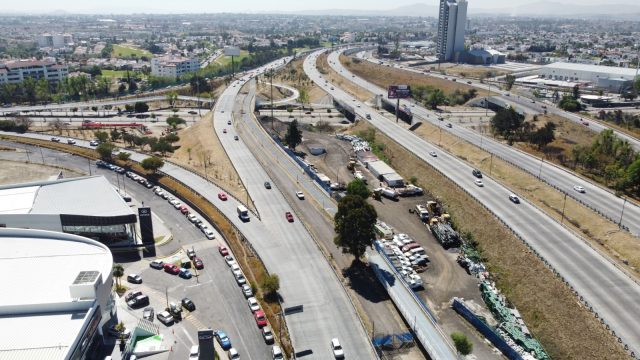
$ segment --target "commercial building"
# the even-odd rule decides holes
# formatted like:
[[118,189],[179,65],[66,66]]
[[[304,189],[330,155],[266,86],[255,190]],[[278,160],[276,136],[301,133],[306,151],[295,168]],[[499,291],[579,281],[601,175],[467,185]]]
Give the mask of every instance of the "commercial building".
[[613,92],[622,92],[630,87],[637,74],[636,69],[604,66],[561,62],[558,62],[542,67],[539,71],[540,78],[548,80],[580,83]]
[[93,359],[102,343],[106,328],[113,323],[111,319],[117,317],[114,297],[112,272],[113,258],[109,248],[93,240],[74,235],[38,230],[0,228],[0,267],[8,270],[0,279],[0,287],[4,290],[0,302],[0,359],[45,359],[49,360],[84,359]]
[[135,242],[135,225],[137,221],[137,216],[113,186],[102,176],[92,176],[49,181],[0,186],[0,227],[23,228],[31,228],[75,234],[94,239],[111,246],[121,245],[126,246]]
[[176,56],[164,56],[151,59],[151,74],[155,76],[175,78],[184,74],[195,72],[200,68],[199,60],[196,58],[188,58]]
[[73,38],[71,34],[50,34],[46,33],[38,36],[37,40],[39,47],[43,48],[47,48],[59,49],[64,48],[68,46],[73,46]]
[[468,4],[466,0],[440,0],[438,29],[437,52],[439,61],[459,61],[460,56],[465,52],[465,38],[467,10]]
[[490,49],[472,49],[466,53],[465,58],[465,62],[469,64],[480,65],[505,64],[506,60],[506,55],[498,51]]
[[14,61],[0,62],[0,84],[13,83],[22,83],[28,76],[37,80],[44,79],[50,82],[57,82],[62,80],[68,76],[68,67],[64,65],[56,64],[56,62],[48,60],[16,60]]
[[370,162],[366,165],[369,170],[378,180],[386,182],[388,186],[393,188],[400,187],[404,187],[404,179],[400,175],[396,173],[394,169],[384,162],[380,160],[376,161]]

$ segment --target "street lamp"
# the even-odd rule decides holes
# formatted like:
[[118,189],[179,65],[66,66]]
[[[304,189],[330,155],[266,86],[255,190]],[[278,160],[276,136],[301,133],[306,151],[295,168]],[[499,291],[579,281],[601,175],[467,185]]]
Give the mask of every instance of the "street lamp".
[[621,226],[623,218],[625,206],[627,201],[627,198],[623,198],[624,202],[623,203],[620,219],[618,223],[619,227]]

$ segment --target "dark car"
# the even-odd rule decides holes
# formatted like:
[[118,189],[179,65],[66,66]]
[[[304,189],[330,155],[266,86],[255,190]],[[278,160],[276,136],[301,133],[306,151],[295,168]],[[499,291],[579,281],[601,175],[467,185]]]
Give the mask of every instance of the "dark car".
[[228,337],[225,332],[221,330],[218,330],[214,333],[216,338],[223,350],[227,350],[231,348],[231,343]]
[[271,189],[271,185],[270,182],[264,182],[264,187],[267,189]]
[[473,175],[474,176],[478,178],[482,178],[483,177],[481,171],[477,169],[473,169],[472,173]]
[[199,258],[198,257],[194,257],[193,260],[195,268],[199,270],[203,269],[204,267],[203,261]]
[[125,297],[125,301],[128,301],[135,298],[136,297],[142,295],[142,292],[138,290],[128,293]]
[[131,283],[137,284],[141,284],[143,281],[141,276],[136,274],[129,274],[127,277],[127,281]]
[[136,297],[128,301],[127,300],[127,305],[132,308],[139,308],[143,306],[149,305],[149,300],[148,296],[143,294]]
[[188,255],[189,259],[192,259],[192,261],[195,256],[196,258],[196,254],[194,250],[192,249],[188,249],[187,252],[187,257]]
[[192,300],[188,298],[183,298],[181,302],[182,306],[186,309],[190,311],[195,311],[196,307]]

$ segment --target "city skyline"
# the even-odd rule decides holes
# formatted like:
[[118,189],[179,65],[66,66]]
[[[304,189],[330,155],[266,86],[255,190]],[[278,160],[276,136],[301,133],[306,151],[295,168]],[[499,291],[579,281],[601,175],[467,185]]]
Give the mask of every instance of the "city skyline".
[[[317,5],[290,0],[283,0],[276,2],[265,2],[253,0],[246,0],[227,3],[220,3],[212,4],[203,0],[186,0],[179,3],[170,2],[160,3],[155,1],[145,0],[138,1],[132,7],[131,2],[123,0],[112,0],[108,5],[98,5],[92,2],[87,2],[76,0],[61,0],[53,4],[46,0],[34,0],[32,1],[12,4],[11,9],[2,13],[48,13],[52,12],[75,13],[101,13],[114,14],[137,13],[167,13],[171,12],[188,13],[215,13],[232,12],[241,13],[318,11],[337,10],[352,10],[356,9],[360,11],[379,10],[390,10],[400,7],[422,4],[429,6],[438,7],[438,2],[434,0],[429,1],[399,0],[390,5],[386,2],[376,1],[356,0],[348,2],[333,0],[324,1],[321,5]],[[553,3],[557,1],[519,0],[512,0],[506,5],[502,0],[471,1],[469,10],[490,10],[499,9],[505,12],[518,7],[541,3]],[[573,4],[581,6],[610,6],[611,2],[600,0],[586,0],[582,1],[562,2],[563,5]],[[616,0],[614,4],[629,5],[637,5],[636,0]]]

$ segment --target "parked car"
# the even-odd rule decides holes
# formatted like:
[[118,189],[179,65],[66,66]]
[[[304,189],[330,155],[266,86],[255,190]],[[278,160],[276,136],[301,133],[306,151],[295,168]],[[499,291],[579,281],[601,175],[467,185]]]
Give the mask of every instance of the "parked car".
[[223,201],[226,201],[228,199],[227,195],[223,192],[221,192],[218,194],[218,198]]
[[143,318],[152,322],[154,318],[154,308],[152,307],[146,307],[143,311]]
[[513,203],[518,204],[520,203],[520,199],[515,194],[511,194],[510,193],[509,198]]
[[333,338],[330,345],[334,356],[337,359],[344,359],[344,351],[338,339],[337,338]]
[[189,210],[186,205],[181,205],[179,209],[180,211],[183,215],[187,215],[189,214]]
[[238,351],[234,348],[230,348],[228,352],[228,356],[230,360],[236,360],[240,359],[240,357]]
[[143,306],[149,305],[149,299],[147,295],[142,294],[128,301],[127,300],[127,305],[132,308],[139,308]]
[[260,310],[260,306],[256,298],[255,297],[251,297],[246,300],[251,311],[254,312]]
[[246,284],[246,279],[242,273],[234,273],[235,278],[238,285],[242,286],[242,285]]
[[193,275],[192,274],[190,270],[185,268],[180,268],[179,272],[179,276],[182,278],[187,279],[191,279]]
[[225,261],[227,264],[227,265],[231,267],[233,264],[237,264],[237,263],[233,257],[229,255],[228,255],[224,257]]
[[164,271],[171,274],[176,275],[180,273],[180,269],[177,265],[173,264],[164,264]]
[[222,256],[226,256],[229,255],[228,249],[224,246],[218,246],[218,250],[219,252]]
[[254,312],[254,316],[256,323],[258,327],[262,327],[267,325],[267,321],[265,313],[261,310],[258,310]]
[[164,264],[162,260],[154,260],[150,262],[150,267],[156,269],[163,269]]
[[249,298],[254,296],[253,291],[250,285],[246,284],[242,285],[242,290],[245,297],[245,298]]
[[127,281],[131,283],[137,284],[141,284],[143,282],[141,276],[137,274],[129,274],[127,277]]
[[272,356],[273,360],[284,360],[284,357],[282,351],[280,347],[276,345],[275,344],[272,348],[271,353],[272,351]]
[[200,352],[199,351],[199,345],[193,345],[190,350],[189,356],[189,360],[198,360]]
[[301,200],[304,200],[305,198],[305,196],[303,192],[301,191],[297,191],[296,194],[297,198]]
[[191,311],[195,311],[196,309],[196,307],[192,300],[188,298],[183,298],[181,301],[182,306],[188,310]]
[[172,315],[167,311],[163,311],[157,314],[157,319],[162,323],[168,326],[174,323],[174,319]]
[[187,217],[188,220],[193,223],[196,223],[198,219],[196,215],[194,214],[188,214]]
[[193,259],[194,267],[199,270],[203,269],[204,267],[203,261],[199,258],[198,257],[194,257]]
[[288,222],[293,222],[294,220],[293,216],[291,212],[287,212],[286,211],[285,216]]
[[228,337],[225,332],[221,330],[214,331],[214,335],[219,343],[223,350],[227,350],[231,348],[231,343]]
[[189,259],[194,259],[192,258],[196,257],[196,254],[194,249],[187,249],[187,257],[188,255]]
[[203,232],[207,238],[211,240],[215,238],[215,234],[214,233],[211,229],[207,228],[206,227],[203,231]]
[[274,336],[272,331],[270,327],[268,326],[264,326],[266,327],[263,327],[261,332],[266,344],[273,344],[274,342]]
[[142,295],[142,292],[138,290],[128,293],[125,297],[125,301],[128,301],[133,299],[138,296]]

